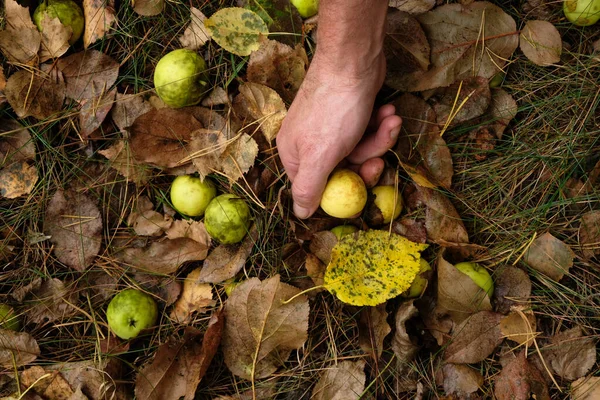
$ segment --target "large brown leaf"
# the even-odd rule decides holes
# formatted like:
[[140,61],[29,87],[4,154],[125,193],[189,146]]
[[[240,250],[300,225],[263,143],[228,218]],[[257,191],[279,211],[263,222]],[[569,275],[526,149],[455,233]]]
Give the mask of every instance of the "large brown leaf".
[[72,400],[85,398],[85,396],[76,395],[76,393],[66,379],[57,371],[47,371],[43,368],[39,366],[34,366],[21,372],[20,376],[21,384],[28,389],[33,391],[41,396],[45,399],[52,400],[58,400],[67,399]]
[[0,119],[0,165],[9,165],[11,162],[31,160],[35,158],[36,150],[30,134],[28,130],[16,121],[9,119]]
[[165,2],[164,0],[136,0],[132,2],[134,11],[139,14],[145,16],[153,16],[158,15],[162,12],[164,8]]
[[205,312],[216,303],[213,299],[212,288],[210,284],[204,283],[198,278],[202,268],[197,268],[189,273],[184,280],[182,292],[180,297],[175,304],[173,309],[170,315],[172,319],[181,323],[190,323],[193,313],[201,313]]
[[[108,399],[123,400],[127,399],[128,393],[124,391],[124,386],[120,378],[124,372],[123,366],[116,358],[104,358],[100,361],[86,361],[67,363],[61,363],[55,364],[45,367],[47,371],[59,371],[66,381],[74,388],[82,390],[85,394],[85,399],[94,400],[103,400]],[[71,398],[68,400],[75,400],[75,398]]]
[[16,367],[20,367],[28,364],[34,361],[40,354],[40,350],[36,341],[29,333],[23,332],[16,332],[9,330],[0,329],[0,365],[8,370],[12,370]]
[[83,0],[83,10],[86,23],[83,35],[83,42],[86,49],[92,44],[98,40],[103,39],[113,24],[115,24],[117,20],[114,5],[114,0]]
[[152,362],[143,367],[136,379],[135,392],[137,398],[141,400],[177,400],[182,397],[186,400],[194,400],[197,386],[206,372],[220,344],[224,321],[222,311],[211,317],[208,327],[200,344],[201,331],[191,327],[186,328],[183,340],[179,340],[175,337],[171,337],[167,342],[159,347]]
[[560,281],[573,265],[574,254],[570,247],[560,240],[547,232],[535,239],[523,257],[523,261],[536,270],[556,281]]
[[440,89],[436,92],[437,96],[437,102],[434,107],[439,125],[452,124],[458,124],[480,116],[484,114],[490,105],[491,101],[491,94],[488,80],[484,78],[476,76],[467,78],[463,80],[456,82],[448,87]]
[[550,339],[551,345],[543,350],[549,349],[542,354],[546,356],[547,363],[557,375],[569,381],[577,379],[586,375],[596,363],[596,340],[592,337],[583,336],[583,332],[581,326],[577,326],[573,328],[559,333],[555,335]]
[[416,18],[402,11],[393,11],[388,13],[387,20],[386,33],[384,41],[384,52],[387,62],[387,79],[388,83],[402,78],[406,74],[418,71],[422,72],[428,70],[430,63],[430,46],[424,32]]
[[270,142],[275,138],[281,127],[282,122],[286,115],[287,111],[285,104],[277,92],[269,87],[259,83],[247,82],[239,87],[239,91],[246,98],[244,103],[247,107],[246,112],[254,118],[268,142]]
[[153,110],[155,108],[140,95],[134,94],[125,94],[117,93],[116,96],[115,103],[111,111],[111,115],[112,119],[119,128],[120,130],[124,130],[132,125],[137,118],[142,115]]
[[44,232],[51,237],[50,241],[55,245],[53,249],[59,261],[76,270],[83,271],[89,266],[98,254],[100,249],[102,238],[102,220],[100,212],[95,202],[83,194],[70,190],[58,190],[48,204],[44,221]]
[[98,152],[109,160],[109,166],[117,171],[121,175],[133,182],[138,184],[147,182],[151,175],[151,172],[148,166],[137,161],[133,156],[129,146],[129,142],[125,140],[119,140],[107,148]]
[[5,93],[7,100],[17,115],[22,118],[32,116],[38,119],[43,119],[48,118],[61,111],[65,95],[65,84],[61,81],[48,74],[40,73],[34,74],[26,70],[20,70],[10,76],[7,82]]
[[234,182],[243,177],[253,165],[258,154],[258,145],[252,137],[244,133],[232,143],[228,145],[225,151],[220,158],[222,172],[233,182]]
[[468,366],[460,364],[445,364],[442,369],[443,377],[443,386],[446,394],[452,394],[461,399],[466,399],[470,398],[470,395],[478,391],[483,385],[484,380],[482,375],[476,370]]
[[572,383],[572,400],[594,400],[600,398],[600,377],[589,376],[587,377],[578,379]]
[[515,267],[510,266],[501,270],[494,282],[495,287],[493,297],[497,312],[504,314],[508,313],[513,305],[523,305],[528,303],[531,294],[532,284],[528,274],[524,271]]
[[582,249],[581,251],[585,258],[591,258],[600,253],[600,211],[590,211],[582,215],[580,222],[580,226],[578,234],[579,236],[579,243]]
[[112,109],[116,94],[116,88],[90,99],[85,99],[81,102],[82,106],[79,116],[80,127],[81,131],[81,136],[84,140],[88,138],[99,128],[110,111]]
[[464,364],[480,362],[487,358],[503,340],[502,334],[499,326],[502,315],[500,314],[488,311],[481,311],[466,319],[463,323],[456,327],[453,333],[451,342],[447,347],[444,356],[445,361],[451,363]]
[[41,24],[42,28],[41,35],[40,62],[44,62],[48,60],[57,58],[63,55],[69,48],[69,40],[73,34],[71,27],[62,24],[58,18],[50,18],[46,13],[42,19]]
[[364,372],[365,364],[365,360],[360,360],[355,362],[349,361],[344,361],[340,362],[336,365],[324,369],[319,380],[315,386],[310,400],[358,400],[363,393],[365,388],[366,376]]
[[526,21],[525,27],[521,30],[520,37],[520,46],[521,50],[530,61],[537,65],[544,66],[548,66],[559,62],[562,49],[562,40],[560,34],[554,25],[548,21],[534,20]]
[[[364,307],[360,314],[359,326],[359,345],[364,352],[371,356],[374,362],[378,361],[382,354],[384,346],[384,338],[391,332],[391,328],[387,322],[388,313],[386,311],[386,303],[373,307]],[[314,255],[308,254],[311,256],[319,262]],[[309,262],[307,257],[307,263]]]
[[[194,7],[190,7],[191,14],[191,18],[190,22],[182,36],[178,38],[183,47],[190,50],[197,50],[205,44],[205,43],[211,39],[210,33],[203,24],[206,17],[200,10]],[[139,4],[137,1],[135,5]],[[157,2],[156,0],[151,1]]]
[[10,62],[18,64],[32,64],[36,61],[36,57],[41,44],[41,37],[37,29],[31,19],[28,8],[20,6],[18,2],[14,0],[5,0],[4,5],[5,11],[4,15],[6,23],[4,30],[0,31],[0,49]]
[[539,370],[533,365],[529,364],[526,357],[526,353],[524,350],[519,352],[516,356],[509,355],[510,359],[503,363],[503,368],[495,379],[494,394],[498,400],[530,400],[530,394],[534,395],[536,400],[550,400],[548,388]]
[[253,381],[269,376],[276,371],[289,356],[293,350],[302,346],[307,339],[309,307],[308,300],[303,294],[288,303],[283,303],[300,293],[299,289],[280,282],[280,275],[276,276],[263,281],[253,277],[235,288],[225,306],[226,318],[222,348],[226,365],[234,375]]
[[[58,60],[57,65],[62,72],[66,83],[66,96],[80,102],[85,99],[91,99],[102,94],[112,87],[118,77],[119,65],[114,59],[97,50],[87,50],[89,51],[80,52]],[[94,1],[104,1],[102,0],[91,0]]]
[[57,278],[53,278],[43,282],[38,287],[34,287],[32,291],[26,296],[23,302],[26,306],[25,314],[27,317],[28,322],[39,324],[48,322],[51,323],[60,320],[64,320],[76,314],[78,311],[73,305],[78,303],[78,292],[74,290],[72,284],[66,284]]

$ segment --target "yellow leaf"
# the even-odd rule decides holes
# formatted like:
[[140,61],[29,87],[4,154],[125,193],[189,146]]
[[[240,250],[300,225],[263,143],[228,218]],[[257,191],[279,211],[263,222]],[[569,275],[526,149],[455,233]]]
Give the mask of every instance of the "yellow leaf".
[[358,306],[375,306],[407,290],[419,271],[421,253],[428,245],[415,243],[401,236],[383,231],[372,230],[367,232],[360,232],[356,235],[345,235],[332,250],[331,261],[327,268],[324,279],[324,287],[345,303]]
[[246,9],[235,7],[221,9],[204,21],[204,25],[208,30],[215,41],[226,50],[234,54],[241,56],[248,56],[251,52],[256,50],[260,47],[259,40],[261,36],[268,34],[268,28],[262,19],[255,13]]

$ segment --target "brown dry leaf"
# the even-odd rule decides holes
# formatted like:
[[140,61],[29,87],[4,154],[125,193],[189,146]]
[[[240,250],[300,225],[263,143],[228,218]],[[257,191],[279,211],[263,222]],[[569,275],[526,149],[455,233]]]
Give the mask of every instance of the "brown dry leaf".
[[526,23],[520,34],[520,47],[525,56],[533,63],[540,66],[548,66],[559,62],[562,50],[562,40],[560,34],[554,25],[548,21],[536,20],[531,20]]
[[17,115],[22,118],[32,116],[38,119],[46,119],[61,111],[65,95],[65,84],[54,79],[50,76],[42,73],[34,74],[25,70],[20,70],[9,77],[5,91],[5,95],[9,103]]
[[44,233],[51,236],[50,240],[54,245],[54,252],[59,261],[76,270],[83,271],[89,266],[98,254],[100,249],[102,238],[102,220],[100,212],[96,204],[85,195],[71,190],[58,190],[48,204],[44,221]]
[[225,151],[221,156],[220,160],[221,160],[222,171],[230,180],[234,182],[243,177],[243,175],[253,166],[258,153],[258,145],[254,139],[245,133],[232,143],[228,145]]
[[178,238],[172,240],[168,239],[163,241],[151,243],[149,246],[142,248],[128,248],[117,254],[117,257],[124,262],[139,270],[147,271],[160,274],[169,274],[175,272],[182,263],[190,261],[200,261],[206,258],[208,251],[208,245],[200,243],[188,238]]
[[147,182],[151,176],[151,172],[147,166],[136,161],[131,153],[128,140],[120,140],[104,150],[98,152],[109,160],[109,166],[114,169],[120,174],[126,178],[137,184],[141,184]]
[[80,102],[82,106],[79,114],[80,132],[81,137],[85,140],[89,138],[100,126],[112,108],[116,97],[116,87],[108,92],[103,93],[91,99],[84,99]]
[[277,92],[269,87],[258,83],[247,82],[239,87],[239,91],[246,99],[245,103],[248,107],[246,111],[254,118],[268,142],[270,142],[275,138],[281,127],[282,122],[288,112],[283,101]]
[[[381,357],[383,350],[384,340],[387,335],[391,332],[391,328],[387,322],[388,314],[386,310],[386,303],[373,307],[366,307],[361,310],[359,324],[358,323],[359,333],[358,340],[361,348],[365,353],[371,356],[374,362],[377,362]],[[307,254],[318,262],[321,263],[314,255]],[[308,264],[308,256],[307,261]]]
[[326,265],[330,264],[332,250],[334,246],[338,243],[337,237],[330,231],[322,231],[314,234],[309,246],[310,251],[322,261]]
[[[118,382],[123,374],[123,368],[121,363],[113,357],[99,362],[89,361],[56,364],[45,367],[47,371],[56,371],[60,373],[65,380],[69,383],[71,387],[76,388],[75,394],[81,389],[87,397],[82,397],[82,399],[96,400],[115,399],[125,399],[123,391],[123,384]],[[68,400],[76,400],[73,397]]]
[[70,385],[58,371],[50,372],[39,366],[34,366],[21,372],[20,376],[21,384],[27,388],[30,388],[45,399],[52,400],[62,400],[67,399],[72,400],[75,393]]
[[118,93],[117,92],[115,102],[111,111],[111,115],[112,119],[121,131],[122,131],[131,126],[138,117],[148,112],[152,111],[154,107],[140,95],[135,94],[129,95]]
[[176,220],[171,224],[170,228],[165,231],[166,235],[169,239],[184,238],[188,238],[210,247],[211,239],[203,223],[198,221],[188,220]]
[[219,86],[217,86],[202,100],[201,104],[202,106],[211,108],[220,105],[230,104],[230,100],[226,90]]
[[159,347],[152,362],[143,367],[136,379],[135,394],[137,399],[160,400],[177,400],[183,397],[186,400],[194,400],[196,389],[207,370],[220,344],[224,321],[223,314],[219,312],[211,317],[209,325],[200,344],[201,331],[191,327],[186,328],[183,340],[173,337]]
[[482,77],[477,76],[475,77],[470,77],[454,83],[448,87],[440,89],[436,92],[438,96],[438,100],[434,107],[437,117],[437,122],[441,125],[449,124],[452,125],[461,123],[475,118],[484,114],[490,105],[491,101],[491,94],[488,80]]
[[15,0],[4,0],[6,26],[4,30],[0,32],[0,49],[11,63],[22,64],[29,64],[35,62],[41,41],[40,35],[36,27],[32,22],[28,8],[20,6]]
[[12,199],[31,193],[38,180],[38,172],[35,165],[31,165],[26,161],[17,161],[1,169],[0,170],[0,196],[5,198]]
[[281,276],[277,275],[264,281],[254,278],[248,279],[235,288],[225,305],[226,320],[222,346],[225,363],[234,375],[252,381],[270,376],[287,360],[293,350],[303,346],[307,339],[309,307],[308,299],[303,295],[298,296],[288,303],[283,303],[301,292],[296,288],[279,281]]
[[83,42],[86,49],[92,44],[98,40],[103,39],[109,30],[117,21],[114,5],[114,0],[83,0],[82,6],[86,23],[83,35]]
[[588,259],[600,254],[600,211],[591,211],[586,213],[581,217],[579,230],[578,234],[579,238],[579,242],[583,256]]
[[395,326],[396,330],[392,339],[392,349],[397,359],[397,366],[399,374],[405,373],[409,371],[409,363],[412,362],[419,349],[419,346],[415,345],[408,335],[406,325],[408,320],[414,317],[419,313],[417,309],[414,305],[414,299],[401,304],[396,313],[395,318]]
[[[207,17],[199,10],[194,7],[190,7],[191,15],[191,20],[183,35],[179,37],[179,40],[184,49],[196,50],[203,46],[207,42],[211,39],[210,32],[204,27],[204,21]],[[136,5],[137,5],[140,0],[136,0]],[[152,0],[156,2],[160,0]]]
[[[497,6],[485,1],[479,1],[466,6],[459,4],[449,4],[443,5],[417,17],[426,35],[431,47],[431,66],[428,71],[416,71],[405,75],[389,76],[386,82],[395,89],[405,91],[420,91],[447,86],[458,80],[465,79],[471,76],[479,76],[489,79],[497,73],[511,57],[518,44],[518,33],[514,19]],[[485,31],[485,37],[480,37]]]
[[42,27],[41,36],[41,45],[39,54],[40,58],[40,62],[44,62],[48,60],[57,58],[63,55],[70,48],[69,40],[73,34],[71,27],[62,24],[58,18],[51,18],[45,13],[41,23]]
[[0,105],[1,105],[7,101],[4,92],[6,85],[6,78],[4,74],[3,68],[0,64]]
[[137,160],[164,168],[172,168],[178,166],[181,160],[189,156],[190,152],[186,145],[190,140],[193,131],[205,128],[188,110],[164,108],[151,111],[138,117],[130,128],[130,147]]
[[559,333],[553,336],[550,340],[551,345],[541,350],[548,365],[557,375],[564,379],[571,381],[582,377],[586,375],[596,363],[596,340],[592,337],[584,337],[581,325]]
[[202,268],[200,267],[190,272],[184,280],[181,296],[175,304],[171,312],[170,317],[180,323],[185,324],[191,321],[193,313],[203,313],[212,307],[217,303],[213,300],[212,288],[210,284],[203,283],[200,277]]
[[349,361],[343,361],[333,366],[327,368],[322,372],[319,380],[315,386],[310,400],[347,400],[360,399],[365,389],[366,376],[364,370],[366,364],[364,360],[360,360],[355,362]]
[[192,163],[202,180],[210,173],[221,170],[221,157],[227,147],[227,139],[223,133],[219,131],[204,129],[200,129],[193,132],[187,147],[192,156]]
[[460,399],[467,399],[472,394],[476,392],[483,387],[484,380],[482,375],[476,370],[468,366],[459,364],[445,364],[442,369],[443,375],[443,385],[445,393],[455,395]]
[[[160,236],[170,228],[174,222],[172,217],[168,215],[164,215],[153,210],[148,210],[136,215],[136,217],[133,223],[133,228],[136,234],[142,236]],[[172,240],[172,237],[168,238]]]
[[[306,258],[304,266],[307,272],[307,276],[313,281],[314,286],[324,286],[324,277],[326,269],[326,265],[316,256],[310,253],[306,254]],[[322,291],[325,289],[315,289],[315,294]]]
[[36,324],[49,323],[69,318],[77,314],[77,310],[73,305],[78,303],[78,294],[70,284],[66,284],[58,279],[54,278],[45,281],[37,288],[28,293],[23,302],[26,306],[25,314],[27,318],[28,322]]
[[573,382],[571,386],[572,390],[571,394],[573,400],[594,400],[600,398],[600,377],[589,376],[584,378],[581,378]]
[[509,361],[503,363],[503,368],[495,379],[494,394],[498,400],[529,400],[532,393],[535,399],[540,400],[550,400],[548,388],[539,370],[533,365],[529,364],[526,357],[526,351],[524,350],[519,352],[516,356],[510,356]]
[[564,275],[568,273],[573,264],[574,253],[564,242],[558,239],[548,232],[535,239],[523,257],[523,261],[532,268],[540,272],[558,282],[562,279]]
[[10,370],[26,365],[34,361],[40,354],[40,349],[36,341],[29,333],[23,332],[16,332],[9,330],[0,329],[0,366]]
[[417,243],[426,243],[427,239],[427,233],[423,221],[406,217],[407,218],[396,219],[392,224],[392,231],[395,233],[405,237],[410,240]]
[[309,64],[307,55],[303,46],[299,45],[293,48],[277,41],[264,38],[259,49],[251,54],[247,70],[247,77],[248,81],[264,85],[274,89],[286,103],[291,103],[294,99],[304,79]]
[[401,11],[393,11],[388,13],[387,20],[386,33],[384,41],[384,52],[387,62],[388,67],[386,80],[391,83],[397,79],[401,80],[403,76],[409,73],[427,71],[430,64],[430,45],[421,26],[415,17]]
[[[79,101],[86,99],[91,99],[104,93],[113,86],[118,76],[119,68],[119,64],[111,57],[97,50],[89,50],[70,55],[57,61],[57,66],[63,74],[66,85],[66,96],[74,100]],[[103,2],[106,0],[89,0],[92,2]]]
[[544,0],[527,0],[523,5],[523,12],[527,14],[527,18],[530,15],[537,19],[546,20],[551,20],[553,12],[551,2],[550,4]]
[[495,277],[494,282],[495,287],[493,296],[497,312],[504,314],[508,313],[512,306],[518,305],[522,306],[528,304],[531,295],[532,283],[527,273],[519,268],[510,266],[505,268]]
[[490,355],[503,340],[502,333],[499,326],[502,315],[489,311],[480,311],[467,319],[454,329],[451,341],[447,347],[444,356],[445,361],[451,363],[463,364],[476,363],[482,361]]
[[240,244],[228,245],[221,244],[212,251],[204,261],[199,277],[200,282],[216,283],[220,283],[232,278],[244,267],[248,258],[252,252],[254,245],[258,239],[258,231],[255,225],[250,229],[249,233]]
[[408,13],[413,14],[421,14],[426,12],[432,9],[436,4],[436,0],[389,0],[389,6]]
[[491,90],[492,97],[490,107],[488,111],[489,119],[493,121],[491,127],[492,127],[497,138],[501,139],[504,131],[511,120],[514,119],[518,111],[518,105],[512,96],[502,89],[497,88]]
[[36,154],[36,150],[30,134],[27,128],[24,127],[16,121],[9,119],[0,119],[0,165],[7,165],[11,162],[33,160]]
[[500,322],[500,328],[503,336],[507,339],[521,345],[532,346],[537,335],[536,328],[537,327],[535,315],[530,309],[524,309],[524,307],[513,307],[513,311],[508,315],[502,318]]

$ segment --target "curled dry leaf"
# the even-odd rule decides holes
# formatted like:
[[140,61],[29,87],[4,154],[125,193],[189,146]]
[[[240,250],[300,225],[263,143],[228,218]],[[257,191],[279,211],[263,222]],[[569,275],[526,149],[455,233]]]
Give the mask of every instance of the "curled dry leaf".
[[482,361],[489,356],[502,341],[503,337],[499,326],[502,315],[489,311],[481,311],[466,319],[466,320],[456,327],[452,335],[452,339],[446,349],[444,356],[445,361],[451,363],[463,364],[476,363]]
[[311,400],[356,400],[360,399],[365,389],[366,376],[364,370],[366,364],[364,360],[354,361],[343,361],[324,370],[312,393]]
[[99,153],[108,159],[110,167],[116,170],[121,175],[137,184],[145,183],[150,179],[151,175],[149,169],[146,165],[142,164],[135,159],[131,153],[129,142],[125,140],[118,140],[111,146],[104,150],[100,150]]
[[100,126],[112,108],[115,100],[116,92],[116,88],[90,99],[83,99],[81,102],[82,107],[79,114],[79,119],[81,131],[81,137],[85,140],[95,132]]
[[588,376],[577,380],[572,383],[572,400],[592,400],[600,398],[600,377]]
[[443,386],[446,394],[452,394],[456,396],[460,399],[468,399],[470,395],[476,392],[483,386],[484,380],[483,376],[476,370],[466,365],[448,363],[444,365],[442,369],[443,377]]
[[437,118],[437,122],[441,125],[461,123],[483,115],[491,104],[491,95],[488,80],[479,76],[474,76],[454,83],[448,87],[437,90],[438,97],[437,102],[434,106]]
[[[210,40],[210,33],[203,24],[206,19],[206,17],[201,11],[194,7],[190,7],[191,15],[191,20],[188,26],[179,40],[184,49],[197,50]],[[156,2],[158,0],[151,0]],[[138,4],[136,0],[136,5]]]
[[232,143],[228,145],[226,149],[220,158],[222,172],[233,182],[234,182],[243,177],[244,174],[249,171],[253,165],[258,154],[258,145],[252,137],[244,133]]
[[[383,352],[384,338],[391,332],[391,328],[387,321],[388,314],[386,310],[386,305],[385,303],[375,307],[366,307],[361,310],[359,324],[358,323],[359,333],[358,340],[361,348],[365,353],[371,356],[375,363],[380,359]],[[313,255],[307,254],[317,260]]]
[[[306,269],[307,275],[312,281],[315,286],[324,286],[324,277],[326,269],[326,265],[316,256],[310,253],[309,252],[306,256],[304,267]],[[316,293],[323,291],[324,289],[320,288],[313,291]]]
[[532,268],[556,281],[560,281],[564,275],[568,273],[573,264],[574,253],[564,242],[558,239],[548,232],[547,232],[535,239],[523,257],[523,261]]
[[[113,86],[118,76],[119,68],[119,64],[111,57],[97,50],[89,50],[77,53],[57,60],[57,67],[63,74],[66,85],[66,96],[74,100],[79,101],[86,99],[92,99],[104,93]],[[105,0],[88,0],[90,1],[103,3]]]
[[225,305],[226,319],[222,346],[225,363],[234,375],[252,381],[270,376],[285,362],[293,350],[303,346],[307,339],[309,307],[308,299],[303,295],[298,296],[288,303],[284,303],[301,292],[294,287],[280,282],[280,276],[277,275],[264,281],[254,278],[245,281],[235,288]]
[[419,313],[417,309],[414,305],[414,301],[410,299],[410,301],[402,303],[398,309],[395,316],[395,332],[392,341],[392,349],[397,359],[398,374],[406,373],[410,370],[409,363],[412,362],[418,351],[419,347],[412,341],[407,332],[407,324],[408,320],[414,317]]
[[205,245],[209,246],[211,242],[211,239],[203,223],[198,221],[188,220],[175,220],[166,231],[166,235],[169,239],[184,238],[188,238]]
[[584,337],[581,325],[559,333],[553,336],[550,340],[550,346],[542,350],[548,364],[552,371],[562,378],[571,381],[583,377],[592,369],[596,362],[596,340],[592,337]]
[[17,161],[1,169],[0,170],[0,196],[5,198],[12,199],[31,193],[38,180],[38,172],[35,165],[31,165],[26,161]]
[[506,362],[503,362],[503,368],[495,379],[494,394],[498,400],[529,400],[532,393],[535,399],[540,400],[550,400],[548,388],[541,372],[533,365],[528,362],[526,356],[526,351],[524,350],[519,352],[516,356],[509,355],[510,359]]
[[268,142],[271,142],[276,136],[280,129],[282,122],[286,115],[287,111],[282,99],[276,91],[264,85],[258,83],[248,82],[239,87],[239,91],[245,98],[245,103],[247,106],[247,112],[254,118],[257,125],[261,130]]
[[116,95],[115,102],[111,111],[111,115],[112,119],[120,130],[122,131],[131,126],[138,117],[148,112],[152,111],[154,107],[140,95],[134,94],[130,95],[118,93]]
[[25,314],[29,322],[37,324],[46,323],[51,323],[60,320],[66,319],[75,315],[78,311],[73,305],[78,303],[78,294],[69,283],[67,285],[58,279],[54,278],[45,281],[37,288],[28,293],[23,302],[26,306]]
[[547,21],[535,20],[531,20],[526,23],[520,34],[520,47],[522,51],[529,60],[535,64],[541,66],[548,66],[559,62],[562,50],[562,40],[560,34],[554,25]]
[[67,380],[57,371],[51,372],[39,366],[34,366],[21,372],[20,376],[21,384],[25,387],[32,390],[44,398],[53,400],[66,399],[72,400],[75,393]]
[[402,75],[418,71],[422,72],[428,70],[430,63],[430,45],[420,24],[413,16],[401,11],[391,11],[387,17],[387,22],[386,33],[384,41],[384,52],[387,62],[388,67],[387,74],[387,81],[391,82],[397,79],[402,79]]
[[265,85],[274,90],[279,94],[284,101],[291,103],[294,99],[304,79],[309,64],[307,55],[303,46],[299,45],[293,48],[287,45],[274,40],[265,39],[261,41],[260,48],[251,54],[247,70],[247,78],[249,82]]
[[38,73],[34,74],[26,70],[20,70],[10,76],[7,82],[5,93],[7,100],[17,115],[22,118],[32,116],[38,119],[43,119],[48,118],[61,111],[63,102],[65,97],[65,85],[62,81],[53,79],[52,76],[42,73]]
[[100,249],[102,238],[102,220],[100,212],[96,204],[85,195],[71,190],[58,190],[48,204],[44,221],[44,232],[51,237],[50,241],[55,245],[53,249],[57,259],[74,270],[83,271],[89,266],[98,254]]
[[117,20],[114,4],[114,0],[83,0],[82,6],[86,23],[83,35],[83,42],[86,49],[98,40],[103,39],[113,24],[115,24]]
[[203,263],[203,267],[198,278],[201,282],[220,283],[232,278],[244,267],[248,258],[252,252],[254,245],[258,239],[258,230],[254,225],[248,234],[240,244],[230,245],[226,245],[222,244],[217,247],[211,252]]
[[338,240],[334,233],[330,231],[321,231],[316,233],[315,233],[310,243],[309,248],[312,254],[314,254],[321,261],[326,265],[330,264],[332,251],[334,247],[338,242]]
[[136,379],[135,390],[136,398],[152,400],[176,400],[182,397],[186,400],[194,400],[196,389],[207,370],[220,344],[224,321],[223,314],[219,312],[211,317],[208,327],[200,343],[201,331],[191,327],[186,328],[182,341],[173,336],[159,347],[152,362],[143,367]]
[[511,120],[514,119],[518,111],[518,105],[512,96],[502,89],[498,88],[491,91],[492,98],[489,110],[488,109],[489,118],[492,122],[491,127],[492,127],[497,138],[501,139],[504,131]]
[[432,9],[436,4],[436,0],[389,0],[389,6],[408,13],[413,14],[421,14],[426,12]]
[[521,345],[532,346],[537,335],[536,328],[536,319],[534,313],[530,310],[523,307],[513,307],[513,311],[508,315],[502,318],[500,322],[500,327],[502,334],[509,340],[517,343]]
[[29,13],[29,9],[20,5],[16,0],[4,0],[4,6],[5,10],[4,15],[6,23],[5,29],[0,32],[0,49],[11,63],[22,64],[31,64],[35,63],[41,41],[41,36],[32,21]]
[[531,295],[532,283],[527,273],[519,268],[510,266],[505,268],[495,277],[494,284],[494,302],[496,307],[496,311],[500,313],[505,314],[509,312],[512,306],[521,305],[527,305]]
[[587,258],[591,258],[600,253],[600,211],[591,211],[584,214],[581,218],[579,232],[579,242],[583,256]]
[[210,33],[212,38],[222,47],[226,50],[234,54],[241,56],[247,56],[260,47],[259,42],[260,38],[269,33],[268,29],[264,21],[255,12],[241,8],[232,7],[221,9],[203,22]]
[[10,330],[0,329],[0,366],[10,370],[26,365],[34,361],[40,354],[40,349],[35,339],[29,334],[25,332],[15,332]]
[[133,223],[133,228],[137,235],[144,236],[160,236],[172,226],[173,222],[172,216],[164,215],[153,210],[147,210],[137,215]]
[[213,307],[216,303],[213,299],[212,289],[211,284],[203,283],[200,277],[202,268],[197,268],[189,273],[184,280],[181,296],[177,301],[169,316],[180,323],[186,323],[190,322],[193,313],[202,313],[207,311],[209,307]]
[[40,62],[44,62],[48,60],[57,58],[63,55],[69,48],[69,40],[73,34],[71,27],[62,24],[58,18],[51,18],[45,13],[41,23],[42,28],[41,33]]

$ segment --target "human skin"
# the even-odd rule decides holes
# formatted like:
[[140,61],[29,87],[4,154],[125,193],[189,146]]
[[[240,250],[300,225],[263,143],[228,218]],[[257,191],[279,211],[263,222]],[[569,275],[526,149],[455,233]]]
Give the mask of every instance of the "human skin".
[[[328,176],[340,162],[357,171],[369,186],[375,185],[384,167],[383,159],[378,158],[393,146],[400,131],[401,120],[391,105],[384,106],[371,116],[376,94],[381,87],[385,76],[385,58],[383,54],[383,40],[388,0],[321,0],[319,8],[319,26],[317,34],[317,49],[304,81],[284,121],[276,139],[280,157],[292,185],[294,212],[299,218],[307,218],[317,210]],[[370,122],[370,132],[364,135]]]

